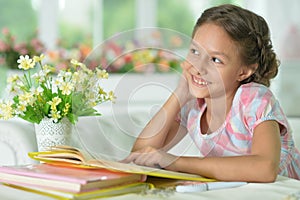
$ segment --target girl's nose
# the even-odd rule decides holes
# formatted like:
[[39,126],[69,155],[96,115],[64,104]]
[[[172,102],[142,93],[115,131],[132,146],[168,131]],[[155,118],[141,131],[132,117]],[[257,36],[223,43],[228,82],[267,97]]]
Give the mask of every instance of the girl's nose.
[[196,63],[194,64],[186,60],[187,61],[182,62],[181,65],[182,69],[185,70],[186,70],[195,75],[203,75],[207,73],[204,66],[203,67],[200,63]]

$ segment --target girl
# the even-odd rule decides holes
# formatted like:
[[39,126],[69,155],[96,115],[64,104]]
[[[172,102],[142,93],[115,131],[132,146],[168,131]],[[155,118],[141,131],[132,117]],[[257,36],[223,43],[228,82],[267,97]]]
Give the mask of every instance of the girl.
[[[295,148],[288,122],[279,104],[269,89],[270,80],[277,75],[279,63],[272,48],[268,26],[263,18],[245,9],[232,5],[222,5],[206,10],[198,20],[193,31],[193,39],[187,59],[182,65],[183,75],[177,87],[161,109],[145,127],[132,148],[132,152],[124,161],[152,167],[160,167],[171,170],[196,174],[225,181],[270,182],[274,182],[278,174],[298,179],[300,178],[300,152]],[[176,156],[166,152],[182,139],[188,132],[204,157]]]

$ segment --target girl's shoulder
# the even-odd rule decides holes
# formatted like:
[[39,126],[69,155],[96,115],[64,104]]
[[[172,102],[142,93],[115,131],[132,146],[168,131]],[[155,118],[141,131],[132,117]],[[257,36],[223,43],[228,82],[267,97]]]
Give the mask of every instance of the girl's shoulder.
[[276,100],[274,95],[271,90],[267,87],[261,84],[252,82],[250,83],[244,84],[239,87],[237,91],[235,96],[235,100],[244,105],[248,105],[254,103],[260,103],[260,104],[265,102],[265,103],[270,101],[275,102]]
[[249,82],[251,83],[243,84],[237,89],[242,91],[244,92],[253,93],[272,93],[272,91],[267,87],[265,85],[253,82]]

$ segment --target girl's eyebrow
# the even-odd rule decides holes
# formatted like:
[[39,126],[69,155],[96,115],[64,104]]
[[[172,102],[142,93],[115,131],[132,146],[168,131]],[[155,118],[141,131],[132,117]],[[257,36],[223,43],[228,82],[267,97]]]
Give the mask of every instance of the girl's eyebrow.
[[210,51],[210,54],[223,56],[224,57],[227,59],[229,59],[229,56],[226,54],[222,52],[218,51]]
[[190,43],[189,49],[194,49],[198,51],[203,53],[204,52],[208,55],[207,51],[199,45],[198,45],[194,43],[192,43],[191,45]]
[[191,48],[191,46],[199,49],[203,49],[201,46],[201,45],[194,41],[191,41],[189,45]]

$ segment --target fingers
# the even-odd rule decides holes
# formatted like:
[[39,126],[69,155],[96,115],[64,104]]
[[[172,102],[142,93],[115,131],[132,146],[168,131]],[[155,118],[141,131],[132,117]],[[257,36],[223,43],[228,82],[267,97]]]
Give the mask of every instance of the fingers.
[[124,159],[119,162],[126,163],[130,163],[135,161],[137,157],[138,157],[137,152],[131,152],[133,153],[129,153],[131,154]]
[[180,65],[183,70],[187,70],[189,66],[187,61],[183,61],[185,62],[180,63]]
[[146,148],[145,149],[134,152],[131,153],[128,157],[121,161],[121,162],[128,163],[136,163],[134,164],[145,166],[158,168],[162,168],[160,164],[160,163],[163,159],[163,154],[162,154],[158,151],[156,149],[150,148],[152,149]]
[[154,151],[156,151],[151,147],[147,147],[142,149],[141,149],[137,151],[130,153],[130,155],[128,157],[121,161],[121,162],[128,163],[132,163],[130,162],[136,163],[138,159],[138,162],[141,162],[144,158],[145,156],[146,158],[146,154],[151,152]]

